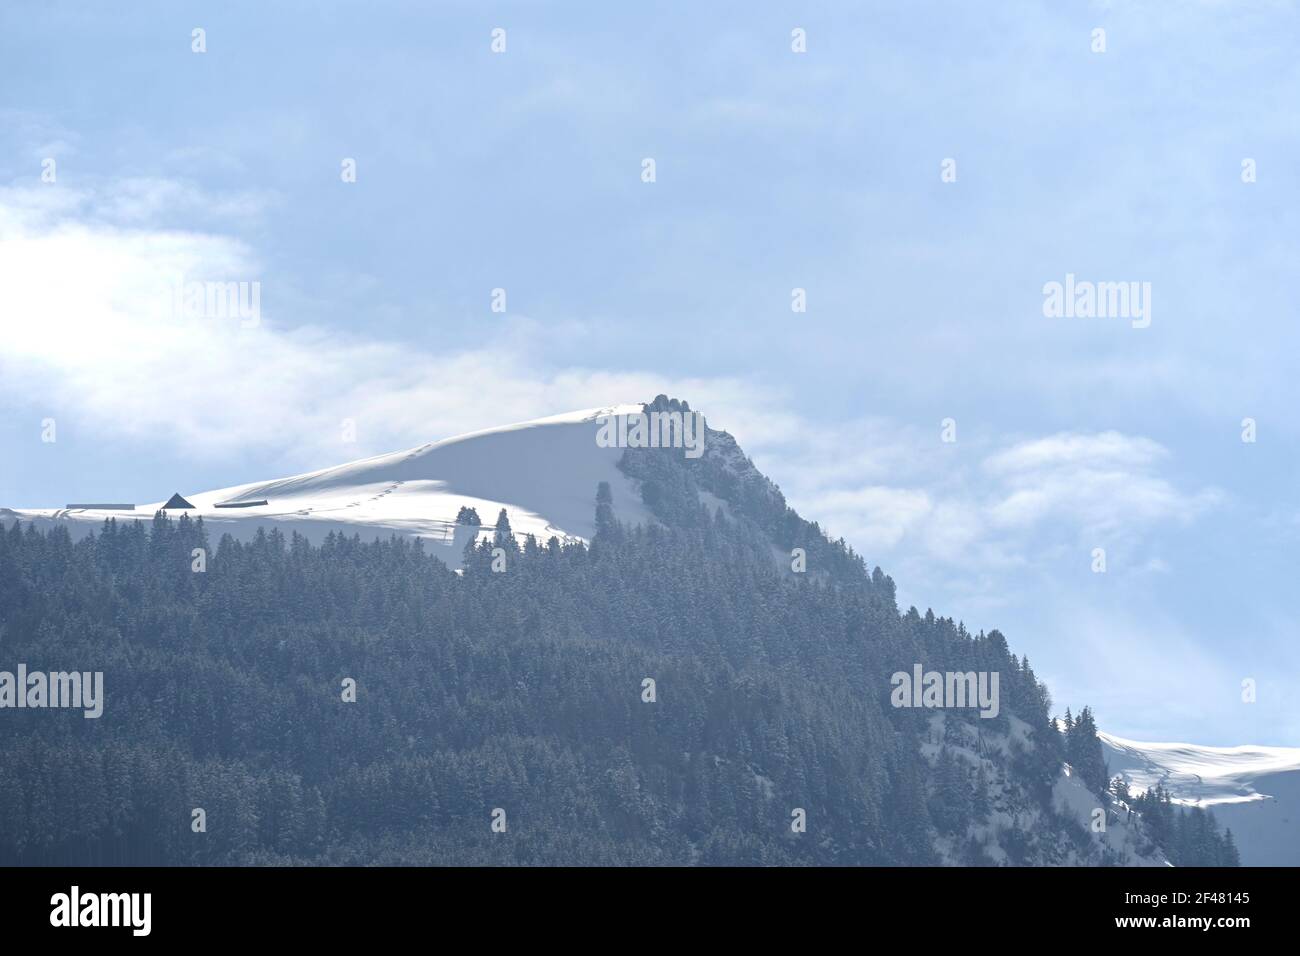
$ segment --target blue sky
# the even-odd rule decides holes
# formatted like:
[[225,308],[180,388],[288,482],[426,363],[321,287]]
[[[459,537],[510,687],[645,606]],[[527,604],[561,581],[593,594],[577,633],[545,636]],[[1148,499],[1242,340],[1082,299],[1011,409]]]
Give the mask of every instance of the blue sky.
[[[83,497],[143,500],[300,471],[502,422],[671,392],[731,431],[794,503],[896,577],[902,601],[1006,633],[1066,705],[1092,704],[1104,729],[1127,737],[1220,743],[1300,743],[1300,653],[1292,595],[1300,530],[1297,484],[1297,206],[1300,160],[1295,4],[1215,2],[904,4],[140,3],[121,8],[17,0],[0,10],[0,332],[0,505],[48,506]],[[1152,323],[1043,317],[1043,287],[1065,278],[1152,283]],[[260,282],[261,325],[175,319],[158,290],[174,277]],[[340,444],[339,419],[356,419],[359,446]],[[793,287],[807,289],[808,312],[790,311]],[[58,442],[40,442],[42,419],[57,420]],[[507,290],[507,312],[490,311],[491,289]],[[940,442],[942,419],[957,420],[957,442]],[[1093,548],[1106,548],[1107,573],[1091,572]],[[1258,681],[1257,703],[1240,701],[1245,677]],[[1257,420],[1258,441],[1240,441],[1244,417]],[[807,53],[791,52],[793,28],[807,31]],[[206,30],[207,53],[191,52],[193,28]],[[506,52],[489,50],[494,27],[506,29]],[[341,181],[342,159],[356,159],[357,182]],[[656,159],[656,182],[641,182],[643,158]],[[956,159],[956,182],[940,181],[943,159]],[[55,159],[56,182],[41,182],[43,160]],[[1242,183],[1245,158],[1256,161],[1257,182]],[[1091,52],[1096,27],[1106,30],[1106,52]]]

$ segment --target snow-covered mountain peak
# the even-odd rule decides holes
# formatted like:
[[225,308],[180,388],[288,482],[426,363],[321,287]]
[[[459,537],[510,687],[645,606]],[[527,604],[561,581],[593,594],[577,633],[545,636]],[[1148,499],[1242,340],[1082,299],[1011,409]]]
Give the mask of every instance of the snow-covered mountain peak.
[[[369,537],[394,533],[422,538],[451,565],[458,564],[462,547],[478,530],[455,524],[461,507],[473,508],[488,528],[504,507],[517,535],[533,534],[543,543],[548,537],[589,539],[594,532],[595,493],[600,481],[611,484],[620,520],[639,523],[649,520],[636,484],[617,468],[623,450],[596,442],[602,418],[640,413],[640,403],[582,410],[478,431],[284,478],[198,492],[178,490],[191,509],[166,509],[172,491],[129,510],[94,508],[0,509],[0,519],[46,524],[63,523],[77,538],[100,526],[106,518],[150,518],[157,510],[201,516],[214,537],[228,532],[242,538],[262,528],[296,532],[317,543],[332,531]],[[88,487],[81,501],[92,503],[103,499]]]

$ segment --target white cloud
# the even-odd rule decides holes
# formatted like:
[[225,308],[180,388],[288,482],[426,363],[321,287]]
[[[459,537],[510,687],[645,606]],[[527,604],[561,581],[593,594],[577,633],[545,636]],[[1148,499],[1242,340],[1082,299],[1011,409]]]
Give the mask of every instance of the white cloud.
[[[529,349],[530,325],[525,321],[506,326],[485,347],[447,354],[286,321],[275,313],[277,282],[245,243],[218,233],[168,230],[143,226],[173,200],[200,201],[185,185],[132,181],[113,199],[55,188],[0,190],[0,282],[5,304],[0,319],[0,397],[10,404],[56,398],[104,436],[153,437],[197,459],[219,457],[235,450],[268,455],[286,466],[305,467],[402,447],[486,426],[606,403],[649,399],[661,390],[744,410],[754,407],[753,390],[729,380],[667,380],[653,374],[550,367]],[[186,319],[174,309],[175,282],[183,279],[260,282],[263,311],[261,325],[245,328],[238,319]],[[356,420],[359,443],[343,447],[339,438],[342,419]]]
[[[55,395],[100,434],[160,439],[200,461],[241,451],[292,469],[320,466],[500,423],[600,404],[647,399],[661,391],[687,398],[738,437],[763,469],[785,485],[793,504],[872,556],[1007,569],[1089,536],[1108,535],[1122,544],[1156,523],[1188,521],[1219,500],[1213,489],[1186,493],[1159,472],[1169,463],[1169,452],[1151,439],[1112,432],[1051,435],[998,448],[987,436],[944,446],[936,430],[902,425],[880,417],[820,422],[789,413],[781,390],[736,379],[672,379],[638,370],[599,371],[550,362],[538,324],[515,318],[479,348],[443,353],[287,321],[274,304],[303,298],[265,271],[255,251],[239,240],[214,232],[180,231],[147,225],[177,201],[217,208],[256,200],[210,201],[191,187],[160,180],[130,180],[108,200],[93,190],[77,193],[57,188],[0,190],[0,280],[5,306],[0,322],[0,397],[12,404]],[[174,281],[179,278],[261,282],[262,324],[247,329],[236,319],[191,319],[174,312]],[[356,421],[358,444],[341,444],[342,420]]]
[[795,505],[865,549],[922,554],[937,561],[1016,565],[1054,548],[1074,547],[1102,536],[1116,547],[1131,547],[1143,531],[1164,523],[1185,524],[1219,503],[1223,495],[1213,488],[1186,491],[1161,472],[1171,465],[1169,451],[1151,439],[1112,432],[1092,434],[1064,433],[990,449],[997,439],[987,437],[945,447],[932,434],[871,421],[842,424],[801,421],[761,435],[753,444],[766,458],[798,465],[786,471],[786,490]]
[[1213,488],[1187,494],[1154,472],[1169,452],[1153,440],[1108,431],[1097,435],[1066,433],[1020,443],[989,456],[983,463],[986,471],[1000,481],[1004,490],[988,510],[992,523],[1007,528],[1024,528],[1056,518],[1069,522],[1086,534],[1108,535],[1165,520],[1185,523],[1218,502],[1221,496]]
[[237,222],[245,226],[261,217],[265,209],[275,201],[273,195],[265,192],[247,192],[232,194],[213,194],[190,182],[156,177],[133,177],[116,182],[112,190],[99,196],[93,211],[107,221],[127,225],[151,225],[167,221]]
[[859,549],[874,552],[895,547],[905,535],[933,511],[933,502],[924,490],[869,486],[856,489],[837,489],[814,496],[803,504],[807,513],[826,525],[834,527]]
[[1167,454],[1164,448],[1150,439],[1129,437],[1113,431],[1088,435],[1064,433],[1037,440],[1022,442],[988,457],[984,462],[986,469],[996,474],[1019,474],[1033,470],[1085,465],[1093,467],[1107,466],[1146,467]]

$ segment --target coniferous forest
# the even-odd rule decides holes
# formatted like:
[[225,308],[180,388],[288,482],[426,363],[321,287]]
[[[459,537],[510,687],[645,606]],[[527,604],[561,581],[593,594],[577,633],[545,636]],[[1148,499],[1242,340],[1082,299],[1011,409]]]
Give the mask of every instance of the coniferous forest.
[[[0,863],[7,864],[1035,864],[1067,861],[1119,862],[1084,848],[1088,838],[1053,807],[1052,788],[1070,751],[1099,795],[1109,786],[1081,717],[1064,736],[1051,724],[1048,692],[997,631],[972,635],[958,622],[895,607],[893,582],[839,544],[821,541],[832,575],[790,575],[773,562],[767,529],[740,508],[732,517],[700,509],[654,527],[621,525],[607,486],[592,496],[599,530],[591,545],[516,539],[504,511],[456,574],[411,541],[330,537],[321,547],[273,531],[250,541],[210,540],[200,519],[113,523],[76,543],[61,528],[44,533],[16,524],[0,532],[0,644],[6,666],[104,672],[104,716],[91,721],[76,710],[8,710],[0,718]],[[888,675],[918,663],[945,670],[1001,672],[1001,711],[996,718],[890,707]],[[1159,794],[1131,804],[1152,818],[1151,841],[1180,863],[1228,863],[1235,854],[1205,813],[1174,810]],[[797,538],[816,526],[770,516]],[[647,499],[673,497],[647,479]]]

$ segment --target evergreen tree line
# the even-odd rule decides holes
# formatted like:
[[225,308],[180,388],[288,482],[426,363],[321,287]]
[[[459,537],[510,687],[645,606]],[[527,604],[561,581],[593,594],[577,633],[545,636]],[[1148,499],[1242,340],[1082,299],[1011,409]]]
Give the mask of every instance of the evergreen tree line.
[[1093,716],[1089,707],[1085,706],[1076,720],[1067,707],[1063,721],[1064,757],[1076,774],[1098,795],[1106,793],[1110,784],[1109,772]]
[[[591,544],[517,540],[503,511],[490,534],[466,549],[464,574],[454,573],[415,542],[330,535],[320,547],[276,531],[211,545],[202,521],[156,515],[152,523],[107,521],[100,532],[74,543],[62,527],[43,533],[16,523],[0,536],[0,669],[103,671],[104,716],[87,721],[78,710],[5,710],[0,719],[0,864],[920,864],[936,862],[934,838],[980,819],[982,787],[944,757],[933,763],[921,754],[932,711],[889,706],[889,675],[921,662],[927,669],[1001,672],[1001,714],[989,721],[970,711],[948,711],[948,724],[1005,734],[1013,717],[1029,727],[1029,742],[999,771],[1047,807],[1066,744],[1050,721],[1047,691],[997,631],[972,635],[951,619],[897,609],[885,576],[846,556],[835,576],[789,575],[773,562],[770,545],[745,514],[698,516],[682,526],[622,526],[608,487],[597,492],[598,532]],[[790,827],[794,809],[806,812],[807,833]],[[506,832],[490,827],[496,808],[505,810]],[[204,810],[206,833],[192,829],[196,808]],[[195,571],[194,549],[204,550],[207,570]],[[356,681],[356,702],[344,700],[347,679]]]
[[1115,793],[1141,816],[1151,837],[1165,852],[1170,862],[1177,866],[1240,867],[1240,857],[1230,828],[1220,834],[1212,812],[1198,807],[1175,804],[1161,783],[1136,797],[1130,796],[1122,778],[1116,778]]

